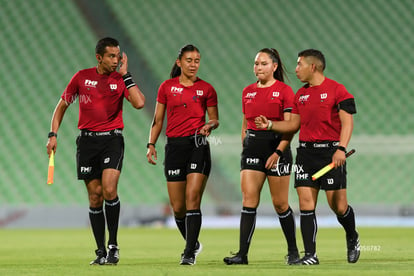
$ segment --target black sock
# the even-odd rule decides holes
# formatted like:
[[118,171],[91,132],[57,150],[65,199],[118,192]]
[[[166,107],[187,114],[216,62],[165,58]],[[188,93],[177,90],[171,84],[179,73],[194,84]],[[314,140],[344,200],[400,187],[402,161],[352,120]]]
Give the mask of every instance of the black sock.
[[256,221],[256,208],[243,207],[241,212],[240,225],[240,232],[239,251],[239,255],[243,256],[247,256],[249,249],[250,243],[255,229]]
[[188,210],[186,214],[186,247],[184,253],[186,255],[192,255],[198,239],[201,227],[202,219],[202,215],[200,210]]
[[316,253],[316,236],[318,228],[317,227],[317,223],[316,219],[315,210],[306,211],[302,210],[300,212],[301,217],[300,218],[301,229],[302,237],[304,245],[305,253],[309,254],[313,254],[312,255]]
[[106,218],[108,229],[109,234],[108,245],[112,244],[114,245],[118,245],[117,240],[117,235],[119,222],[120,208],[120,201],[118,195],[115,199],[111,200],[105,200],[105,210]]
[[184,239],[186,239],[186,222],[185,224],[186,219],[185,217],[183,218],[179,218],[175,217],[175,221],[178,228],[180,232]]
[[95,208],[89,207],[89,217],[93,233],[96,243],[98,249],[105,249],[105,216],[102,207]]
[[357,234],[356,232],[355,225],[355,217],[354,212],[352,207],[348,205],[348,208],[344,215],[341,216],[337,215],[337,219],[338,221],[343,227],[345,229],[346,235],[349,238],[355,238]]
[[298,252],[296,241],[296,231],[295,220],[294,215],[292,210],[289,205],[289,207],[286,211],[282,213],[278,213],[279,220],[288,245],[288,252]]

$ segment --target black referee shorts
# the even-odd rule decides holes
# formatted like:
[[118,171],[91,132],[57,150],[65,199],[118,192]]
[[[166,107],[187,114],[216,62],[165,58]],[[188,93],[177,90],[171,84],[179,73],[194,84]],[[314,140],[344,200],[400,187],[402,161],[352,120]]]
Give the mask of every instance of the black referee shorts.
[[283,153],[283,157],[279,159],[277,166],[269,170],[265,168],[266,161],[275,151],[281,140],[281,135],[271,131],[258,131],[248,130],[245,138],[243,141],[243,150],[241,156],[241,170],[247,170],[245,169],[261,171],[270,176],[283,176],[290,175],[292,167],[292,155],[290,147],[286,148]]
[[328,164],[332,162],[332,157],[337,149],[336,147],[322,148],[303,148],[299,147],[297,150],[295,169],[295,188],[303,186],[313,187],[317,189],[328,190],[337,190],[346,188],[346,164],[338,168],[330,170],[330,171],[315,181],[312,181],[312,175]]
[[[98,136],[93,134],[100,133],[107,133],[109,132],[88,132],[82,131],[76,140],[77,148],[76,161],[77,159],[77,175],[79,180],[101,179],[103,170],[109,168],[115,169],[121,171],[122,169],[124,153],[124,139],[122,134],[111,132],[107,135]],[[82,135],[86,133],[89,135]]]
[[210,146],[205,136],[187,136],[185,137],[168,138],[165,149],[164,172],[167,182],[181,181],[185,181],[188,174],[193,173],[200,173],[209,176],[211,169],[211,159]]

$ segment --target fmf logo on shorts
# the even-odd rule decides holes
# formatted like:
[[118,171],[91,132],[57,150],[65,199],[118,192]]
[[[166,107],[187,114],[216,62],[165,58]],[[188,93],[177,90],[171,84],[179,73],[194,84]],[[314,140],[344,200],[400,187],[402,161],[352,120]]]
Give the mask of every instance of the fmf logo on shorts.
[[331,185],[334,184],[334,179],[332,178],[328,178],[327,180],[327,184]]
[[259,158],[246,158],[246,163],[249,164],[259,164]]
[[298,180],[308,180],[309,178],[309,174],[307,173],[298,173],[295,175],[297,181]]
[[81,173],[86,174],[91,173],[92,169],[92,167],[81,167],[80,169]]
[[191,169],[194,170],[197,168],[197,164],[195,163],[191,163],[190,166]]
[[168,175],[171,176],[178,176],[180,173],[180,169],[176,169],[174,170],[168,170]]

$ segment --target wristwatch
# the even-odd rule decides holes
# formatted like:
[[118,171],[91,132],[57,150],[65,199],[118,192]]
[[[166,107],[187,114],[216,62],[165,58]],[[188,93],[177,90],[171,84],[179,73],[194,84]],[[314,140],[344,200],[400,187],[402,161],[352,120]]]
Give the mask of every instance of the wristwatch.
[[48,138],[55,137],[57,138],[57,133],[53,132],[49,132],[48,134]]

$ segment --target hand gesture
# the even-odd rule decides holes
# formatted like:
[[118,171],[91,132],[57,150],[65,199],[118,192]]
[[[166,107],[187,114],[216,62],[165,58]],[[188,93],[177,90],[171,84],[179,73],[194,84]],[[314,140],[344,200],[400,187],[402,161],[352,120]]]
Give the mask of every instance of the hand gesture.
[[126,73],[127,75],[128,69],[128,60],[127,56],[124,51],[122,54],[122,56],[120,62],[119,72],[123,77]]
[[265,116],[261,115],[260,116],[255,118],[255,123],[257,128],[262,129],[267,129],[268,127],[269,121]]

